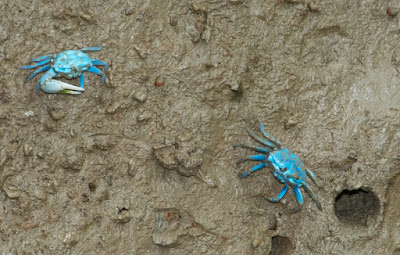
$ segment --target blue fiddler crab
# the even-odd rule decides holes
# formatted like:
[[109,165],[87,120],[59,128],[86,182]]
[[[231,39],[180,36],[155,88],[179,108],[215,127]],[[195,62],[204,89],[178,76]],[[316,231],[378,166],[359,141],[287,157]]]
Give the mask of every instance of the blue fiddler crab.
[[308,175],[320,189],[324,185],[319,181],[315,175],[311,170],[306,168],[300,159],[286,148],[282,148],[281,142],[270,133],[265,131],[263,124],[259,121],[261,132],[264,137],[259,136],[247,128],[245,129],[251,137],[264,146],[250,146],[242,144],[235,144],[234,147],[240,147],[256,151],[266,155],[252,155],[247,158],[241,159],[236,163],[239,164],[249,160],[261,162],[259,164],[253,167],[248,171],[240,172],[239,175],[241,178],[245,178],[254,172],[268,166],[269,164],[272,165],[272,172],[276,179],[285,185],[277,197],[271,198],[266,197],[264,198],[271,202],[278,202],[283,198],[290,186],[292,187],[299,206],[294,209],[293,212],[297,212],[301,210],[303,206],[303,197],[300,188],[302,187],[310,196],[316,204],[319,210],[322,210],[321,204],[309,185],[306,183],[306,175]]
[[[39,80],[36,89],[39,93],[39,89],[47,93],[79,94],[83,91],[84,81],[84,77],[83,73],[86,71],[92,73],[102,76],[101,82],[104,82],[106,77],[104,73],[95,66],[104,66],[105,71],[107,71],[108,67],[107,63],[100,61],[96,59],[92,59],[86,54],[83,52],[97,51],[101,49],[101,47],[89,47],[79,50],[71,50],[65,51],[55,54],[45,55],[37,58],[33,58],[34,65],[24,66],[20,67],[20,69],[32,69],[38,67],[40,67],[24,80],[26,82],[32,79],[36,74],[47,71]],[[54,80],[52,79],[62,77],[69,79],[80,77],[80,88],[58,80]]]

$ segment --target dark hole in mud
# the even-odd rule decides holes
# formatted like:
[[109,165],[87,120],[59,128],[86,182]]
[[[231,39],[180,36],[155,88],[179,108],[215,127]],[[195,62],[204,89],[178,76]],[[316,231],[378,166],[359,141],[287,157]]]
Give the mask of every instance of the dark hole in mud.
[[128,211],[128,209],[124,207],[122,208],[118,208],[117,206],[118,210],[118,214],[120,214],[124,211]]
[[232,95],[231,99],[232,101],[236,101],[240,102],[241,98],[242,100],[243,95],[243,91],[240,85],[239,88],[237,90],[231,91],[233,92]]
[[89,198],[87,194],[82,194],[82,201],[85,203],[89,202],[90,199]]
[[272,242],[270,255],[283,255],[290,254],[291,252],[291,242],[289,238],[280,236],[274,236],[276,237],[272,237]]
[[362,189],[356,190],[344,190],[336,197],[334,207],[335,213],[340,221],[349,225],[367,226],[368,218],[370,217],[374,218],[378,215],[379,209],[379,200],[375,194],[371,191],[366,190]]
[[91,182],[92,183],[89,183],[88,187],[89,185],[89,189],[92,193],[93,192],[95,191],[97,187],[95,183]]

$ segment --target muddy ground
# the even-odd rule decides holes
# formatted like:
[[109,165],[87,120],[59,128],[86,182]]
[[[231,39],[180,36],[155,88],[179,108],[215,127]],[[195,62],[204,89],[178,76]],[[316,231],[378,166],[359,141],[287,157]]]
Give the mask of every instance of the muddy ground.
[[[398,158],[400,138],[400,30],[397,1],[276,0],[178,1],[151,0],[125,1],[101,1],[1,0],[0,5],[0,124],[0,252],[4,254],[400,254],[400,162]],[[245,126],[258,131],[258,119],[326,183],[321,190],[309,180],[323,207],[322,212],[305,192],[303,211],[290,213],[298,205],[291,190],[279,204],[268,203],[261,195],[276,196],[282,187],[267,168],[241,180],[237,173],[254,165],[251,161],[237,166],[236,160],[255,153],[232,145],[238,142],[256,144],[246,133]],[[85,93],[78,96],[35,94],[36,78],[24,84],[24,79],[31,72],[17,68],[31,63],[30,58],[90,46],[102,46],[103,50],[88,54],[111,65],[105,85],[100,83],[100,76],[86,73]],[[163,86],[154,86],[155,79],[165,79]],[[77,86],[80,80],[76,79],[67,82]]]

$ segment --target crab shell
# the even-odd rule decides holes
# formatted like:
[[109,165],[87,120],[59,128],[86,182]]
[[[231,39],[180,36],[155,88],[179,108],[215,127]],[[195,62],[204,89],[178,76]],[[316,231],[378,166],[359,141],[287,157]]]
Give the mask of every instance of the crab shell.
[[52,66],[56,72],[66,78],[71,79],[77,78],[84,72],[89,69],[92,65],[92,59],[87,56],[84,52],[77,50],[69,50],[57,54],[53,62]]

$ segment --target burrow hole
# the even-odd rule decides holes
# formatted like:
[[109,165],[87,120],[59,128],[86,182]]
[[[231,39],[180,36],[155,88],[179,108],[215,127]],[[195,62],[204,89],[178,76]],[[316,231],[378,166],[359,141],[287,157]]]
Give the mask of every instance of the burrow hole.
[[290,239],[286,237],[278,236],[274,236],[276,237],[272,237],[272,242],[270,255],[284,255],[291,254],[292,246]]
[[355,190],[344,190],[336,197],[334,207],[335,213],[339,220],[344,223],[348,225],[359,226],[367,226],[368,218],[376,218],[379,212],[379,199],[373,192],[363,188]]

